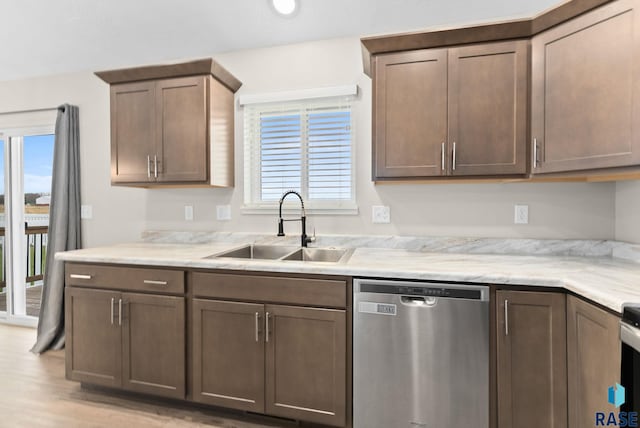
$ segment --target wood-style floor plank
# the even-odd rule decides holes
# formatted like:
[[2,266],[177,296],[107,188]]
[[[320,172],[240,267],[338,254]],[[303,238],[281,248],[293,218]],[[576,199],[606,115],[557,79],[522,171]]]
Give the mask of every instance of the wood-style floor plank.
[[291,427],[295,424],[273,422],[259,418],[251,418],[241,414],[224,413],[192,406],[155,401],[150,398],[124,397],[117,394],[80,387],[79,383],[67,381],[64,376],[64,351],[50,351],[38,357],[28,351],[35,341],[36,331],[31,329],[0,324],[0,427],[56,428],[61,427],[67,428],[166,427],[262,428],[267,427]]

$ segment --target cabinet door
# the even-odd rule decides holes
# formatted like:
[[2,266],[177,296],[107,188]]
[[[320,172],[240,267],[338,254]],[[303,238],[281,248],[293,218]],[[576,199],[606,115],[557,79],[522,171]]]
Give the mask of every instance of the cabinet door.
[[185,302],[183,297],[176,297],[127,293],[122,294],[123,365],[123,388],[133,391],[184,399],[185,395]]
[[443,146],[447,138],[447,49],[432,49],[376,56],[375,63],[373,114],[374,178],[411,177],[438,176],[444,174]]
[[330,425],[344,426],[346,409],[346,316],[344,310],[315,309],[272,305],[266,305],[266,414]]
[[112,387],[120,387],[122,382],[121,353],[121,329],[118,322],[117,303],[121,295],[113,292],[89,289],[82,289],[67,287],[65,291],[65,315],[66,341],[65,348],[66,378],[71,380]]
[[637,0],[620,0],[606,5],[532,38],[532,136],[538,143],[538,164],[532,169],[533,173],[568,171],[631,165],[640,163],[640,83],[640,14],[635,9]]
[[580,428],[594,425],[594,413],[615,410],[612,406],[607,403],[607,393],[609,387],[620,381],[621,367],[620,318],[575,297],[568,295],[567,310],[567,344],[569,406],[569,428]]
[[496,43],[449,49],[449,151],[451,155],[449,166],[450,175],[482,175],[525,174],[527,170],[526,152],[527,138],[527,123],[528,41],[513,41],[515,42]]
[[260,304],[241,303],[194,299],[192,316],[193,350],[192,358],[193,376],[193,399],[198,402],[260,413],[264,412],[264,306]]
[[156,83],[156,132],[158,136],[157,156],[158,181],[167,182],[203,182],[207,180],[207,169],[209,152],[208,135],[206,76],[201,76],[161,80]]
[[155,133],[155,82],[138,82],[136,83],[119,84],[111,86],[111,179],[113,183],[139,183],[153,181],[153,158],[156,152]]
[[497,291],[497,325],[498,424],[499,428],[537,428],[541,427],[556,428],[565,428],[567,424],[566,322],[565,313],[565,295],[558,293],[547,293],[508,291]]

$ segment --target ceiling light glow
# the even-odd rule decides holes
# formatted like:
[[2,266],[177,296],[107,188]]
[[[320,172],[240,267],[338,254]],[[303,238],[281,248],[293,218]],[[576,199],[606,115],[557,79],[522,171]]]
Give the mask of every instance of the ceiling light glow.
[[272,4],[275,10],[279,13],[283,15],[291,15],[296,11],[297,7],[297,0],[272,0]]

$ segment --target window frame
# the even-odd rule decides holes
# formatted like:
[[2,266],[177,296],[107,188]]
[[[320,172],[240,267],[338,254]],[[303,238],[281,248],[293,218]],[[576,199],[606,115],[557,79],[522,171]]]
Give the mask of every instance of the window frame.
[[[358,208],[356,200],[356,151],[355,112],[357,87],[353,84],[354,92],[337,94],[335,88],[331,88],[325,92],[327,96],[320,96],[321,90],[306,90],[313,91],[314,96],[305,97],[303,93],[299,98],[291,93],[287,93],[288,97],[280,99],[272,93],[262,96],[247,96],[247,103],[240,99],[240,104],[244,106],[243,125],[244,134],[243,138],[244,148],[244,203],[240,210],[244,214],[269,214],[278,212],[279,205],[277,200],[271,201],[261,201],[261,173],[259,157],[260,145],[260,135],[256,130],[252,118],[264,112],[276,112],[280,110],[284,113],[289,111],[333,107],[337,110],[347,108],[350,116],[350,180],[351,195],[349,199],[319,200],[308,199],[308,159],[306,155],[308,143],[301,148],[301,157],[306,164],[302,168],[305,175],[301,177],[302,192],[305,197],[305,209],[307,213],[334,215],[358,215]],[[299,212],[299,203],[291,199],[283,204],[283,212]],[[301,130],[302,135],[306,135],[306,130]]]

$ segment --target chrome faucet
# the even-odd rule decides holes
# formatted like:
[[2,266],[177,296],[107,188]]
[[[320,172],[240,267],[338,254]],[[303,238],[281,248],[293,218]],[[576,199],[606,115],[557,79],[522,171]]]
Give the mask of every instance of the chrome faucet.
[[[285,192],[282,196],[279,201],[279,211],[278,236],[285,236],[284,229],[284,221],[301,221],[301,243],[302,247],[307,247],[308,242],[313,242],[314,238],[307,236],[306,231],[306,218],[303,198],[299,193],[293,190],[290,190]],[[282,206],[285,198],[290,194],[294,194],[300,199],[301,205],[301,215],[300,219],[282,219]]]

